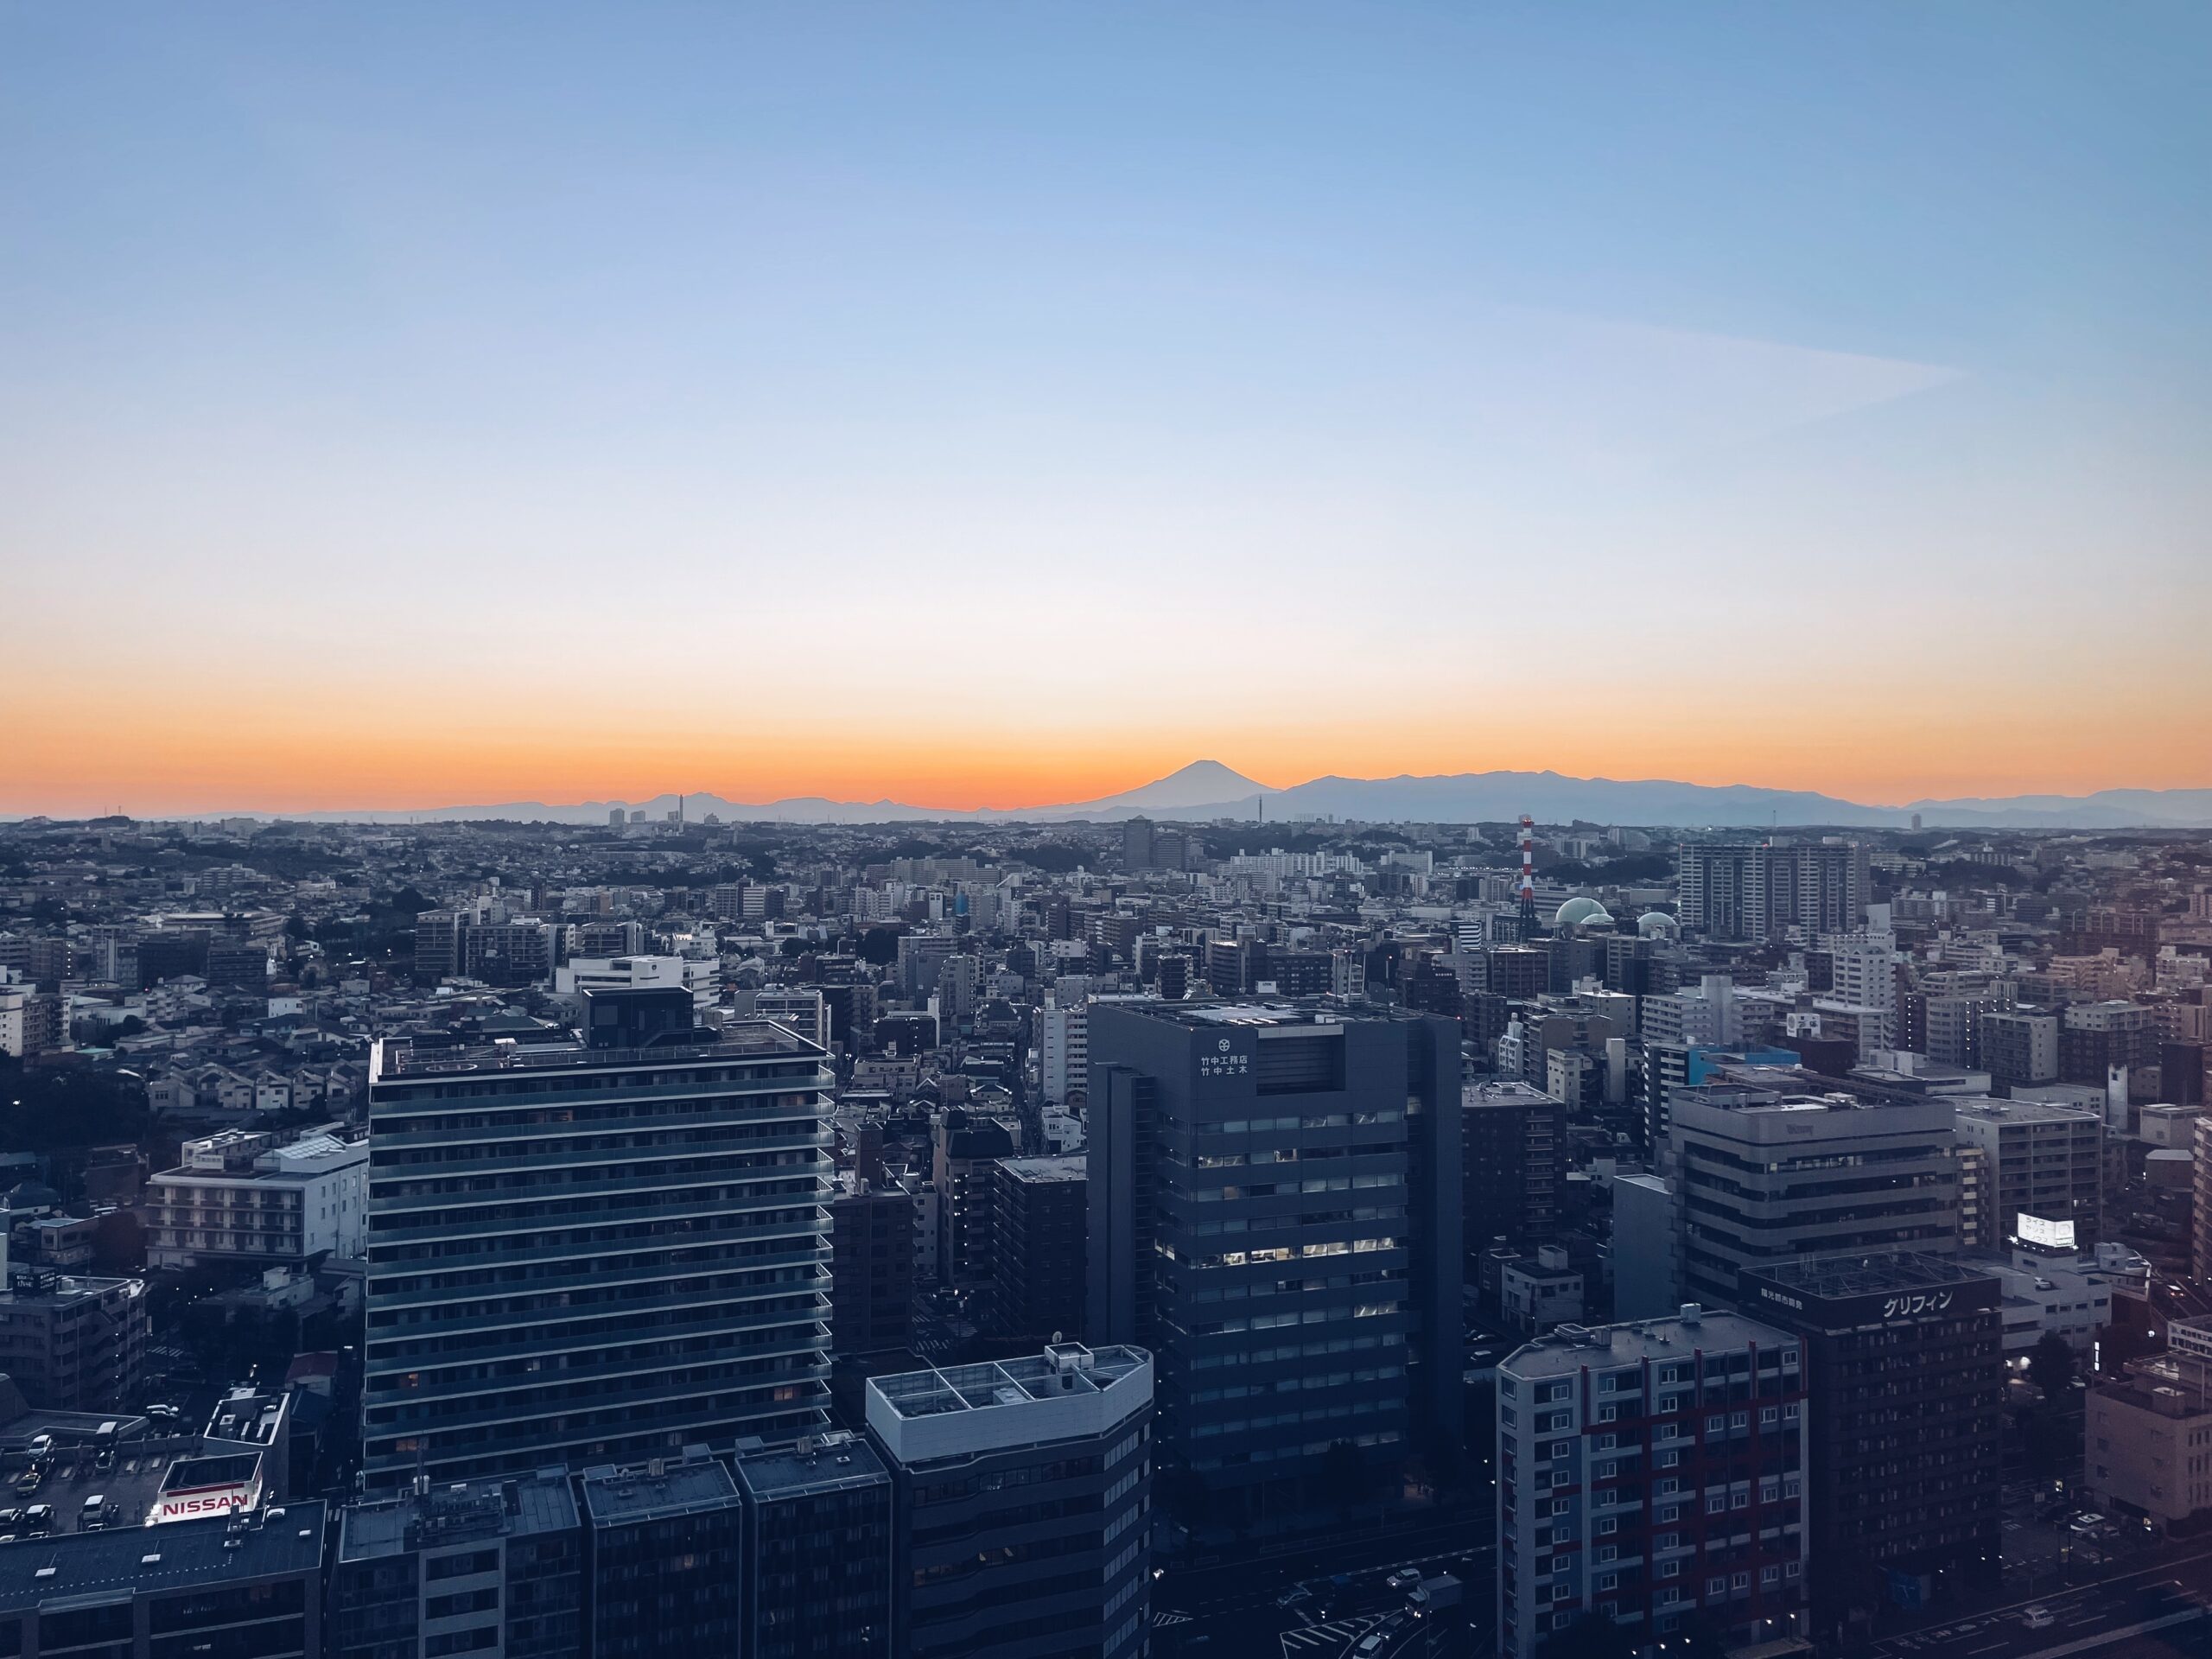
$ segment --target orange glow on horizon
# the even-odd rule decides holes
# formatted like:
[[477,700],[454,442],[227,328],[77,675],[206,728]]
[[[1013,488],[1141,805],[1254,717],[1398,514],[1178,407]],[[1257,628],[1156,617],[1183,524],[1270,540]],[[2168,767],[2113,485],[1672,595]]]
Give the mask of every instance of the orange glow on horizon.
[[1448,731],[1351,721],[1289,730],[1230,725],[1147,732],[997,730],[936,740],[925,723],[900,731],[628,731],[605,719],[561,730],[550,722],[452,721],[432,729],[329,709],[307,718],[257,715],[219,734],[156,721],[19,724],[0,779],[0,814],[78,816],[118,809],[148,817],[222,811],[389,811],[535,801],[559,806],[602,799],[635,803],[677,791],[757,805],[802,796],[961,811],[1059,805],[1126,793],[1200,758],[1218,760],[1274,791],[1322,775],[1367,778],[1510,770],[1814,791],[1870,806],[1967,796],[2088,792],[2103,787],[2204,787],[2212,778],[2178,719],[2165,731],[2139,722],[2116,732],[1980,723],[1934,730],[1885,718],[1807,736],[1734,731],[1712,721],[1602,730],[1579,715],[1548,730],[1497,732],[1475,743]]

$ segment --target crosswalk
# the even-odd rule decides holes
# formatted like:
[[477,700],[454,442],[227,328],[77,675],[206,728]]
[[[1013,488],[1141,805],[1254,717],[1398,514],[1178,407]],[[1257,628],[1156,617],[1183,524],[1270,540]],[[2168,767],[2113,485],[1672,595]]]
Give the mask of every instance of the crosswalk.
[[1355,1638],[1376,1622],[1371,1618],[1337,1620],[1281,1632],[1280,1638],[1284,1656],[1300,1656],[1301,1659],[1324,1659],[1324,1656],[1344,1650]]
[[1164,1628],[1192,1621],[1193,1616],[1185,1612],[1173,1611],[1162,1611],[1155,1614],[1153,1623],[1154,1629]]

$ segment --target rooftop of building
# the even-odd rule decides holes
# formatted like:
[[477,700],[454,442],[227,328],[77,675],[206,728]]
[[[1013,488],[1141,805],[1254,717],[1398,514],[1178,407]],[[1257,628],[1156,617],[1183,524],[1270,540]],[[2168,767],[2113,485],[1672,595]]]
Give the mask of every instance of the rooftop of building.
[[1999,1099],[1961,1101],[1956,1106],[1960,1122],[2011,1122],[2029,1123],[2062,1122],[2101,1123],[2101,1115],[2089,1109],[2044,1101],[2013,1099]]
[[755,1501],[771,1502],[884,1483],[889,1476],[880,1457],[865,1440],[848,1431],[835,1431],[781,1445],[739,1443],[732,1465],[738,1484]]
[[724,1508],[736,1503],[737,1489],[727,1468],[704,1453],[678,1461],[657,1461],[628,1468],[597,1467],[585,1471],[582,1484],[585,1512],[592,1525],[601,1526],[632,1524]]
[[20,1306],[43,1304],[57,1305],[103,1296],[119,1288],[134,1287],[137,1294],[143,1295],[144,1281],[130,1278],[66,1274],[48,1268],[16,1267],[8,1270],[4,1288],[0,1288],[0,1300]]
[[249,1387],[231,1389],[215,1406],[205,1431],[206,1437],[216,1440],[264,1446],[273,1445],[283,1423],[289,1395],[282,1392],[271,1394]]
[[470,1538],[497,1535],[518,1536],[565,1530],[577,1525],[578,1511],[567,1471],[556,1469],[497,1482],[458,1483],[349,1504],[341,1512],[338,1560],[346,1561],[380,1558]]
[[874,1378],[868,1383],[870,1393],[880,1395],[893,1413],[902,1419],[1012,1407],[1078,1394],[1100,1394],[1150,1363],[1148,1356],[1138,1349],[1117,1345],[1090,1349],[1074,1344],[1051,1344],[1040,1355],[942,1369],[931,1369]]
[[221,1518],[181,1522],[152,1529],[132,1524],[20,1541],[0,1550],[0,1609],[12,1612],[77,1599],[198,1589],[319,1570],[326,1509],[318,1500],[264,1510],[242,1527]]
[[487,1044],[453,1045],[405,1037],[385,1039],[376,1046],[372,1079],[593,1067],[693,1065],[700,1061],[779,1057],[819,1058],[824,1051],[771,1020],[737,1021],[703,1033],[703,1040],[689,1040],[696,1033],[671,1033],[675,1039],[645,1048],[589,1048],[579,1041],[531,1046],[496,1039]]
[[1086,1154],[1078,1153],[1071,1154],[1001,1159],[999,1166],[1020,1181],[1033,1184],[1075,1183],[1087,1180],[1088,1163]]
[[1958,1258],[1919,1252],[1900,1251],[1859,1255],[1805,1256],[1744,1270],[1746,1277],[1758,1278],[1800,1294],[1829,1298],[1891,1293],[1954,1286],[1966,1281],[1993,1276],[1988,1269],[1971,1267]]
[[1402,1020],[1422,1017],[1398,1007],[1338,1002],[1330,999],[1243,999],[1174,1002],[1133,998],[1121,1003],[1134,1012],[1169,1021],[1195,1031],[1216,1030],[1224,1027],[1245,1027],[1262,1029],[1324,1027]]
[[1560,1105],[1560,1101],[1530,1084],[1518,1079],[1486,1078],[1463,1083],[1461,1093],[1462,1108],[1518,1107],[1535,1105]]
[[1796,1338],[1770,1325],[1732,1312],[1700,1310],[1691,1317],[1676,1316],[1596,1327],[1562,1325],[1522,1346],[1501,1363],[1500,1370],[1523,1379],[1574,1376],[1585,1366],[1628,1364],[1645,1360],[1679,1359],[1758,1345],[1763,1349],[1794,1345]]

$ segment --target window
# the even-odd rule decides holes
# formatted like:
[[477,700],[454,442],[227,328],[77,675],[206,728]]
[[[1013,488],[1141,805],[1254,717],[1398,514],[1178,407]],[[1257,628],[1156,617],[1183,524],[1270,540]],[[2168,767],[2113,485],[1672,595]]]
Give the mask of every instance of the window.
[[1778,1408],[1774,1407],[1761,1408],[1760,1419],[1762,1425],[1771,1425],[1778,1421],[1779,1414]]
[[1707,1594],[1710,1596],[1720,1596],[1726,1593],[1727,1587],[1727,1581],[1726,1576],[1715,1576],[1708,1579],[1707,1585]]
[[1552,1500],[1550,1513],[1555,1516],[1568,1515],[1571,1511],[1571,1501],[1563,1498]]
[[1761,1582],[1763,1586],[1771,1586],[1778,1583],[1781,1576],[1781,1568],[1775,1565],[1767,1565],[1761,1568]]
[[1616,1405],[1608,1403],[1599,1407],[1596,1419],[1601,1422],[1611,1422],[1618,1420],[1618,1408]]
[[1605,1516],[1599,1518],[1596,1527],[1597,1532],[1600,1535],[1610,1535],[1617,1532],[1618,1524],[1618,1518],[1613,1516]]
[[1596,1469],[1596,1477],[1600,1479],[1610,1479],[1617,1478],[1618,1471],[1618,1463],[1611,1461],[1599,1463]]
[[1713,1493],[1707,1497],[1705,1507],[1706,1513],[1709,1515],[1726,1513],[1728,1507],[1728,1499],[1725,1493]]
[[1750,1576],[1748,1571],[1739,1571],[1733,1573],[1732,1579],[1732,1587],[1738,1590],[1749,1588]]
[[1724,1415],[1715,1414],[1708,1417],[1706,1425],[1706,1432],[1709,1434],[1719,1434],[1725,1432],[1726,1426],[1726,1421]]
[[1601,1562],[1610,1562],[1618,1559],[1618,1546],[1609,1544],[1598,1547],[1595,1558]]
[[1610,1591],[1617,1589],[1618,1585],[1618,1573],[1606,1573],[1599,1575],[1597,1584],[1597,1588],[1601,1591]]
[[1733,1427],[1744,1427],[1749,1425],[1748,1411],[1736,1411],[1730,1415],[1730,1426]]

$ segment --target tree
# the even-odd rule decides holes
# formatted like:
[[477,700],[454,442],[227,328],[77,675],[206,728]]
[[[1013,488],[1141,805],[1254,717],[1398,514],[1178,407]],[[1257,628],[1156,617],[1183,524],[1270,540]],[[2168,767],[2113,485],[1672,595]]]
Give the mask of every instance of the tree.
[[876,966],[887,966],[897,960],[899,933],[897,930],[886,927],[870,927],[862,933],[859,944],[859,954],[863,961]]
[[1638,1646],[1630,1635],[1602,1614],[1586,1611],[1565,1628],[1547,1637],[1537,1648],[1538,1659],[1634,1659]]
[[2055,1403],[2064,1401],[2075,1373],[2075,1357],[2070,1346],[2057,1332],[2046,1331],[2031,1353],[2029,1363],[2030,1376],[2047,1401]]

